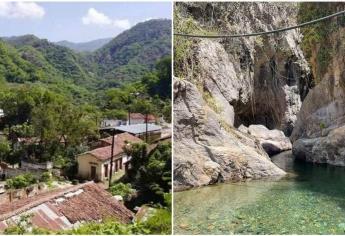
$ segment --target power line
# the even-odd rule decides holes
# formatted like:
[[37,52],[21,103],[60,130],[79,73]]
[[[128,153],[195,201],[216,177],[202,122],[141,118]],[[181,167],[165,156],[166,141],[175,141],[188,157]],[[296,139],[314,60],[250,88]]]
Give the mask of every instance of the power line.
[[339,12],[320,18],[307,22],[297,25],[279,29],[270,31],[266,31],[253,33],[244,34],[228,35],[200,35],[194,34],[178,33],[174,33],[175,36],[178,36],[192,38],[230,38],[249,37],[277,33],[294,29],[303,27],[323,21],[340,15],[345,14],[345,10],[340,12]]

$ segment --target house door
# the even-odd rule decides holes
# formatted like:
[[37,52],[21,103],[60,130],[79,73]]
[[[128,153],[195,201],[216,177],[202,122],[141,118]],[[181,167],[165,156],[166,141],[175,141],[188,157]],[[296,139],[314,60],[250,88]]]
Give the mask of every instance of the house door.
[[104,164],[104,170],[105,172],[104,175],[106,179],[108,176],[108,164]]
[[119,171],[118,170],[118,161],[116,159],[115,164],[115,172]]
[[95,180],[96,178],[96,166],[91,166],[91,179]]

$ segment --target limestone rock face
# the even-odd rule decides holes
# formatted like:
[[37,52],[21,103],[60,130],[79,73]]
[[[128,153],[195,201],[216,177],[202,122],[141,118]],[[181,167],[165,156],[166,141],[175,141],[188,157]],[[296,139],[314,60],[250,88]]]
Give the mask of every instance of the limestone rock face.
[[293,147],[292,146],[290,139],[287,137],[285,135],[282,131],[278,130],[270,130],[265,127],[266,126],[260,125],[251,125],[246,129],[245,129],[242,124],[240,127],[244,132],[249,134],[258,139],[260,143],[263,148],[269,155],[273,155],[279,153],[283,151],[289,150]]
[[[337,28],[329,37],[329,41],[320,43],[327,43],[329,52],[331,56],[327,62],[322,63],[327,66],[324,74],[321,74],[316,85],[308,94],[304,100],[294,129],[290,138],[293,143],[293,153],[298,157],[310,162],[321,163],[326,163],[334,165],[345,166],[345,132],[344,128],[345,124],[345,48],[343,43],[345,39],[345,26],[338,23]],[[319,71],[321,65],[316,62],[311,64],[313,71]],[[316,57],[318,51],[314,50],[312,58]]]
[[[288,137],[291,133],[303,100],[308,92],[310,85],[310,70],[300,47],[301,36],[299,31],[292,30],[280,35],[244,38],[222,39],[190,39],[183,51],[188,50],[188,58],[175,65],[175,73],[182,78],[175,82],[174,117],[174,189],[205,185],[225,180],[235,180],[280,175],[285,173],[271,162],[266,152],[274,153],[291,148],[291,144],[280,131],[264,132],[269,138],[258,139],[245,131],[252,124],[263,125],[270,130],[282,130]],[[298,4],[292,3],[226,3],[178,2],[176,6],[176,25],[183,25],[183,21],[212,33],[245,33],[271,30],[296,24]]]
[[[285,134],[290,135],[294,126],[303,99],[309,88],[310,71],[299,45],[301,36],[296,30],[286,31],[283,36],[258,37],[227,39],[216,40],[212,39],[194,39],[193,44],[193,70],[197,70],[197,75],[188,79],[206,93],[211,95],[211,99],[205,100],[218,105],[210,107],[222,116],[227,125],[238,127],[241,123],[247,126],[251,124],[262,124],[269,128],[282,130]],[[182,17],[192,17],[203,28],[216,28],[219,32],[242,33],[264,31],[296,24],[297,5],[293,3],[193,3],[178,3]]]
[[258,178],[272,176],[281,176],[286,173],[280,169],[271,162],[268,156],[261,146],[258,141],[251,136],[240,132],[222,121],[221,116],[208,107],[195,85],[187,81],[175,79],[174,86],[174,188],[175,190],[211,184],[219,181],[236,180],[251,178]]

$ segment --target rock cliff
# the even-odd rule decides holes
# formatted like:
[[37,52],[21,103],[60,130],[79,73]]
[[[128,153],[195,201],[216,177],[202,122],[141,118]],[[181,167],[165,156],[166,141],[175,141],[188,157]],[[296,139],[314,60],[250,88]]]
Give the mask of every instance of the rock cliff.
[[[344,166],[345,164],[345,60],[345,22],[344,15],[309,29],[314,31],[312,35],[306,33],[304,41],[307,44],[309,52],[309,59],[316,86],[310,91],[303,102],[296,124],[291,136],[293,142],[293,152],[296,157],[310,162],[321,163]],[[313,5],[305,3],[300,13],[302,16],[306,14],[306,10],[314,14],[326,15],[332,13],[345,9],[345,3],[318,3]],[[318,36],[317,41],[307,41],[314,35]]]
[[175,80],[174,87],[174,175],[174,189],[179,190],[191,187],[206,185],[221,181],[232,180],[239,180],[249,178],[258,178],[272,176],[279,176],[284,175],[284,171],[280,169],[271,162],[268,156],[261,146],[259,141],[250,136],[243,133],[221,121],[218,114],[208,107],[195,85],[187,81],[183,81]]
[[[301,36],[297,31],[293,30],[279,35],[260,37],[229,39],[187,39],[175,38],[175,73],[180,79],[175,81],[174,120],[174,184],[181,187],[206,185],[221,180],[235,180],[285,174],[272,163],[260,144],[260,140],[249,134],[239,132],[237,128],[241,125],[261,124],[270,129],[278,129],[290,136],[302,103],[310,87],[310,71],[300,47]],[[222,33],[244,33],[270,30],[296,24],[298,9],[295,3],[177,3],[175,9],[175,31],[193,32],[205,34]]]

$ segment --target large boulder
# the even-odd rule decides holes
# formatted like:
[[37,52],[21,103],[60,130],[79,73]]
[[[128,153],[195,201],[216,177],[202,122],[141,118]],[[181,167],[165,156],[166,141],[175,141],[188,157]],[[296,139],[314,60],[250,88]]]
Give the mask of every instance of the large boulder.
[[344,126],[331,130],[326,137],[321,137],[315,138],[305,139],[307,138],[298,139],[293,145],[293,153],[296,158],[304,160],[308,162],[319,163],[325,163],[338,166],[345,166],[345,126]]
[[292,147],[291,141],[285,135],[282,131],[278,130],[270,130],[265,127],[266,126],[260,125],[250,125],[247,129],[247,130],[240,126],[241,130],[245,131],[259,140],[261,145],[264,149],[269,155],[273,155],[279,153],[283,151],[290,150]]
[[248,134],[244,134],[222,121],[221,116],[208,107],[197,88],[194,84],[184,80],[176,80],[174,84],[174,189],[178,190],[193,187],[211,184],[221,181],[236,181],[251,178],[253,179],[272,176],[282,176],[286,173],[273,164],[270,159],[257,140]]

